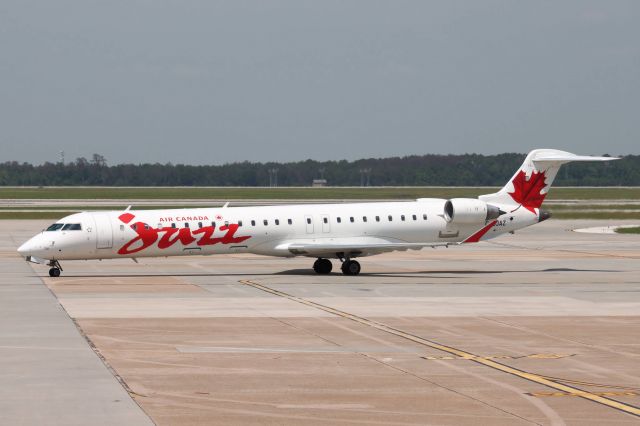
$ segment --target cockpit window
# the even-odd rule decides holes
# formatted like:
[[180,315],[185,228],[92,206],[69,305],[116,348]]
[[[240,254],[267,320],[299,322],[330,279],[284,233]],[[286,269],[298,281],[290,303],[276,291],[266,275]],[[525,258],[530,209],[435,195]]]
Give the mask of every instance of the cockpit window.
[[45,230],[48,231],[56,231],[60,229],[64,226],[64,224],[58,223],[54,223]]
[[81,230],[81,224],[75,223],[77,224],[65,224],[62,230],[65,231]]

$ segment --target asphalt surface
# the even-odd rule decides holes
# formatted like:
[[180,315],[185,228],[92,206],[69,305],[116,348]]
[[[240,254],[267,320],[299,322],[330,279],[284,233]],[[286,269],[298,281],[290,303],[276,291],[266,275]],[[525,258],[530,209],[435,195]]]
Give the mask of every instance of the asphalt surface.
[[637,424],[640,420],[640,339],[640,235],[575,233],[570,229],[610,225],[603,221],[549,221],[518,233],[475,245],[387,254],[361,260],[363,273],[358,277],[318,276],[310,271],[312,259],[277,259],[247,255],[153,259],[76,262],[66,262],[62,278],[49,279],[46,266],[28,266],[12,251],[47,221],[1,221],[2,295],[1,367],[5,377],[0,383],[2,413],[14,424],[76,424],[115,423],[144,424],[150,418],[158,424],[425,424],[570,425]]

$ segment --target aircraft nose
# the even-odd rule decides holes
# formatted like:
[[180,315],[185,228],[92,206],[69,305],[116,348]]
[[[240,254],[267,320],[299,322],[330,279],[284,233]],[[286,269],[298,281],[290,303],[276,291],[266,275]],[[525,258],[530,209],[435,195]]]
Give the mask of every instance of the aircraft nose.
[[33,245],[32,238],[21,245],[17,250],[17,251],[20,255],[25,257],[30,255],[33,250]]
[[40,250],[41,252],[42,246],[40,239],[36,236],[30,239],[21,245],[17,250],[20,255],[24,257],[33,256],[37,256],[41,255]]

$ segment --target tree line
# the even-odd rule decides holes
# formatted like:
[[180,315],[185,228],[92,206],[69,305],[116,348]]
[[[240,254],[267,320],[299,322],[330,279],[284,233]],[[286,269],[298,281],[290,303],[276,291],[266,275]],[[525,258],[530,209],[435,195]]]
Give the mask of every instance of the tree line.
[[[261,163],[243,162],[220,165],[148,164],[125,164],[109,165],[103,156],[95,153],[90,161],[82,157],[67,163],[47,163],[36,165],[12,161],[0,163],[0,185],[5,186],[250,186],[268,186],[275,183],[275,172],[278,186],[310,186],[313,180],[324,176],[330,186],[358,186],[362,185],[383,186],[502,186],[523,162],[525,154],[506,153],[495,155],[466,154],[462,155],[420,155],[350,161],[328,161],[320,162],[312,160],[283,163]],[[640,186],[640,156],[629,155],[618,161],[607,163],[573,163],[562,167],[555,183],[561,186]]]

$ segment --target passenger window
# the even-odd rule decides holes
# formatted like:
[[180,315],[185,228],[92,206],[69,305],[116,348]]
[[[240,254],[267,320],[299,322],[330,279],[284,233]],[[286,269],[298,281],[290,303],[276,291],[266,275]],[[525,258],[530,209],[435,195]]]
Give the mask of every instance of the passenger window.
[[279,225],[280,224],[279,219],[275,219],[275,225]]
[[171,228],[175,228],[174,229],[176,228],[176,224],[175,223],[171,223]]
[[145,223],[144,225],[144,229],[147,230],[149,229],[149,225]]
[[405,215],[401,215],[401,221],[405,221]]
[[202,222],[198,222],[198,228],[202,228],[203,227],[203,223]]
[[341,223],[341,218],[339,217],[336,218],[337,223]]
[[51,225],[45,230],[48,231],[56,231],[62,228],[63,228],[64,224],[59,223],[55,223]]
[[367,222],[367,217],[365,216],[363,216],[362,220],[363,218],[363,222]]
[[323,221],[326,225],[328,223],[328,219],[329,218],[325,217],[324,216]]
[[157,229],[162,229],[163,228],[163,224],[159,223],[157,227]]
[[131,227],[134,231],[137,230],[137,224],[134,223]]
[[412,218],[415,222],[417,220],[417,216],[414,214],[413,213]]
[[242,220],[239,220],[238,223],[238,227],[241,227],[243,224]]
[[388,221],[390,221],[391,223],[392,219],[392,215],[389,215],[388,217]]
[[423,220],[427,220],[427,214],[423,214]]
[[124,225],[121,224],[120,227],[120,231],[124,231]]
[[268,220],[264,219],[266,220],[263,220],[264,227],[265,226],[269,225],[268,224]]
[[350,217],[350,222],[354,223],[353,222],[355,221],[354,218],[355,217]]
[[380,217],[379,216],[375,216],[376,223],[377,222],[381,221],[380,220]]
[[307,218],[307,220],[306,218],[307,224],[311,224],[311,218]]
[[288,224],[291,225],[292,225],[292,219],[288,219]]
[[229,223],[229,221],[225,221],[224,224],[224,225],[228,227]]
[[184,228],[189,228],[189,223],[184,223]]
[[253,226],[257,225],[256,224],[255,220],[251,220],[251,225]]
[[215,222],[211,222],[211,225],[214,229],[216,227],[216,223]]

